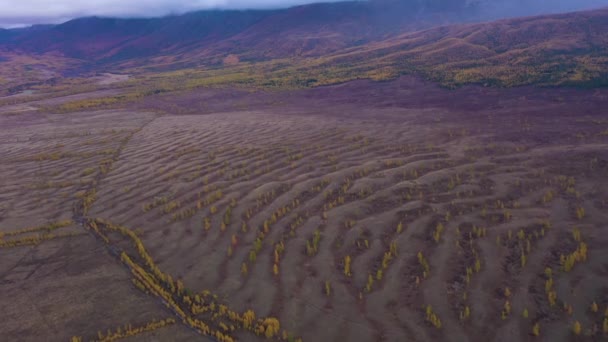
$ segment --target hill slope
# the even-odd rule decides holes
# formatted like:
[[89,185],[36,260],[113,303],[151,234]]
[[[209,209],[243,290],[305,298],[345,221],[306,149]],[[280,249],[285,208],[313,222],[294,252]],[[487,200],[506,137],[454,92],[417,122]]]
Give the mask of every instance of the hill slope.
[[526,84],[599,84],[608,85],[608,9],[591,11],[504,20],[489,23],[447,26],[402,35],[382,42],[374,43],[331,56],[316,67],[324,68],[334,66],[347,72],[355,73],[384,68],[388,72],[399,74],[415,71],[420,72],[447,85],[455,85],[474,82],[506,86]]
[[[546,85],[606,86],[608,79],[608,9],[502,20],[494,22],[437,26],[441,23],[464,21],[472,19],[460,5],[449,11],[436,11],[428,7],[413,6],[410,2],[376,0],[372,2],[352,2],[301,6],[283,10],[259,11],[206,11],[155,19],[128,19],[84,18],[57,25],[18,30],[0,31],[0,57],[10,61],[0,66],[11,70],[9,81],[17,82],[20,78],[17,66],[22,55],[26,62],[23,73],[27,73],[31,83],[32,70],[45,71],[51,63],[53,76],[61,72],[103,71],[120,72],[140,75],[139,82],[153,88],[152,92],[212,85],[240,84],[268,87],[305,87],[331,84],[364,78],[379,80],[391,79],[406,74],[418,74],[449,87],[470,83],[505,86],[514,86],[530,84]],[[147,77],[151,72],[158,75]]]
[[369,2],[358,1],[314,4],[279,10],[219,10],[195,12],[182,15],[148,19],[80,18],[42,30],[0,33],[0,44],[4,35],[6,48],[34,53],[56,53],[72,58],[80,58],[91,62],[105,64],[129,60],[144,60],[151,57],[174,56],[181,58],[184,54],[197,59],[197,63],[219,63],[227,54],[238,54],[246,60],[256,60],[294,56],[319,56],[345,48],[381,39],[391,35],[439,24],[464,20],[456,10],[439,13],[426,10],[419,2],[399,1],[388,2],[376,0]]
[[[321,56],[311,56],[295,58],[280,58],[265,62],[245,63],[209,69],[191,69],[186,72],[164,73],[153,79],[164,81],[156,85],[164,90],[179,88],[224,84],[256,85],[266,87],[303,87],[326,85],[366,78],[377,80],[393,79],[405,74],[417,74],[436,81],[444,86],[451,87],[472,83],[503,86],[537,85],[548,86],[570,85],[577,86],[608,86],[608,38],[605,34],[608,30],[608,9],[592,11],[504,20],[487,23],[452,25],[398,35],[382,40],[344,49]],[[133,65],[131,71],[145,73],[161,65],[148,64],[140,67]]]

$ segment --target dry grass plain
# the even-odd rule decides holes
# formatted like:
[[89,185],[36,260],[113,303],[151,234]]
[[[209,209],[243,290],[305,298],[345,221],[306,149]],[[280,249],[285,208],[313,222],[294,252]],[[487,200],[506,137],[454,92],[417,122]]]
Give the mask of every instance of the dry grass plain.
[[362,81],[318,89],[287,92],[249,92],[219,89],[157,96],[122,109],[60,114],[33,112],[0,116],[0,290],[3,339],[25,341],[112,341],[123,337],[128,341],[256,340],[315,341],[428,341],[601,340],[608,335],[608,135],[608,90],[515,88],[510,90],[468,87],[447,91],[414,78],[381,83]]

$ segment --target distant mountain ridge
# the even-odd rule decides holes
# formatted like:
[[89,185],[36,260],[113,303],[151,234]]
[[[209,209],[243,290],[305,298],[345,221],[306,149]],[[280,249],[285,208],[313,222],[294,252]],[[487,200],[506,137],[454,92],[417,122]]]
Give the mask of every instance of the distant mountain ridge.
[[[15,70],[22,65],[32,83],[51,74],[76,75],[82,72],[125,72],[133,74],[187,69],[199,79],[189,81],[191,85],[236,83],[269,86],[317,86],[364,78],[380,80],[394,78],[404,74],[418,74],[437,81],[446,86],[457,86],[470,83],[505,86],[515,86],[524,84],[606,86],[608,82],[608,9],[479,22],[480,11],[493,0],[455,0],[446,8],[446,0],[373,0],[315,4],[276,10],[225,10],[203,11],[152,19],[124,19],[92,17],[75,19],[59,25],[42,25],[29,28],[0,31],[0,70],[5,70],[4,79],[17,83],[23,77]],[[27,70],[39,70],[39,77]]]
[[240,54],[243,58],[253,60],[293,56],[318,56],[349,47],[359,45],[400,33],[465,20],[457,11],[445,11],[441,13],[427,11],[423,2],[373,0],[314,4],[277,10],[220,10],[193,12],[182,15],[147,19],[124,19],[92,17],[75,19],[62,24],[36,29],[0,30],[0,43],[5,49],[18,50],[30,53],[58,53],[68,57],[104,63],[166,55],[178,55],[185,52],[217,62],[229,54]]

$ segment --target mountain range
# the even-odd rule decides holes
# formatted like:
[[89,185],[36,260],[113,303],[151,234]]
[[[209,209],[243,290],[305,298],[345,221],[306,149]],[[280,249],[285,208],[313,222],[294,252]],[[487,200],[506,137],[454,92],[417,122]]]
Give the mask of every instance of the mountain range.
[[608,13],[606,9],[484,22],[488,18],[487,3],[476,1],[413,0],[374,0],[315,4],[275,10],[216,10],[195,12],[159,18],[126,19],[93,17],[75,19],[59,25],[39,25],[20,29],[0,30],[0,63],[27,56],[29,65],[42,65],[50,69],[47,59],[54,59],[53,70],[71,74],[94,71],[132,72],[136,70],[166,71],[190,68],[201,68],[242,73],[246,66],[248,78],[263,77],[249,74],[251,65],[255,63],[274,84],[280,84],[286,73],[298,73],[308,86],[345,81],[355,78],[384,78],[415,72],[450,86],[472,82],[507,86],[533,83],[546,84],[604,84],[608,65],[606,51],[608,47]]
[[183,15],[144,19],[125,19],[92,17],[75,19],[59,25],[34,26],[30,28],[0,31],[0,40],[6,48],[31,53],[58,53],[67,57],[103,63],[108,63],[135,58],[139,59],[154,56],[191,54],[208,58],[229,54],[238,54],[249,60],[255,60],[293,56],[316,56],[381,39],[395,34],[463,20],[456,9],[439,12],[415,2],[376,0],[368,2],[358,1],[314,4],[278,10],[216,10],[187,13]]

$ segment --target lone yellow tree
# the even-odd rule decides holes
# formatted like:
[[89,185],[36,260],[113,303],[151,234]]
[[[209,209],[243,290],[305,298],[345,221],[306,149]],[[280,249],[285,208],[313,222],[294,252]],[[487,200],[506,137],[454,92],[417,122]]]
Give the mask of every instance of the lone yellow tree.
[[590,309],[593,313],[597,313],[599,310],[598,304],[594,301],[591,305]]
[[572,328],[574,334],[578,336],[579,335],[581,334],[582,330],[582,326],[580,322],[579,321],[575,321]]
[[328,298],[331,294],[331,285],[330,281],[325,281],[325,293],[327,297],[328,295]]
[[351,276],[351,257],[348,255],[347,255],[344,260],[344,274],[349,277]]
[[540,327],[539,323],[535,323],[532,328],[532,332],[533,336],[537,336],[536,337],[540,336]]

